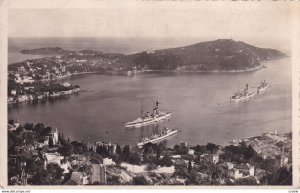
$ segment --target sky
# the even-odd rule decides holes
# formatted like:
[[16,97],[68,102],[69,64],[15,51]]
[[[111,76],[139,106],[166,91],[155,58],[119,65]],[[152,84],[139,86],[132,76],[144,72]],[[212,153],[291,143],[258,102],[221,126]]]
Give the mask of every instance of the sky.
[[144,38],[148,37],[155,38],[199,38],[206,39],[232,38],[236,40],[244,40],[254,42],[273,42],[275,44],[289,41],[292,32],[291,17],[291,12],[288,5],[283,7],[281,3],[276,6],[266,6],[265,4],[253,3],[249,3],[242,7],[231,4],[211,4],[207,5],[182,3],[180,4],[171,2],[160,4],[156,3],[148,5],[140,3],[134,6],[111,6],[94,8],[74,9],[76,8],[68,9],[57,8],[49,9],[8,9],[8,37],[106,37],[115,38],[138,37]]

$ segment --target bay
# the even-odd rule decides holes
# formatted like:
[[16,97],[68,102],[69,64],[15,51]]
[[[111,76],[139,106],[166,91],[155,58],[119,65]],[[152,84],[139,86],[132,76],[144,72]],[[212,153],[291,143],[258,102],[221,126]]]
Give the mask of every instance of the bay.
[[[185,141],[189,144],[204,144],[211,142],[218,144],[222,144],[234,139],[258,135],[266,131],[290,132],[292,123],[292,98],[291,61],[289,57],[283,59],[264,62],[267,68],[252,72],[238,73],[191,73],[185,74],[163,73],[148,73],[132,77],[122,76],[110,76],[97,74],[77,76],[69,79],[70,83],[79,85],[83,91],[79,94],[71,97],[42,104],[22,104],[17,107],[8,106],[8,115],[9,119],[19,118],[20,122],[40,122],[57,128],[72,140],[82,140],[91,142],[102,141],[133,145],[144,137],[165,127],[176,128],[182,131],[164,142],[169,146]],[[169,120],[140,128],[125,128],[123,123],[139,117],[142,100],[145,111],[151,111],[156,100],[161,101],[161,109],[170,111],[174,114]],[[229,103],[229,97],[248,83],[251,89],[255,90],[260,81],[265,79],[271,86],[269,91],[249,101],[238,103]]]

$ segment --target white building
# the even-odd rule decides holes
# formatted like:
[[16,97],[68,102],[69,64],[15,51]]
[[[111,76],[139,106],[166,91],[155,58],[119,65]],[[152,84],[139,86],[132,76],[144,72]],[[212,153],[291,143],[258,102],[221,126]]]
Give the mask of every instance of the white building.
[[240,170],[233,168],[228,171],[229,176],[236,180],[243,177],[243,174],[238,171]]
[[112,159],[106,158],[104,158],[103,161],[103,165],[115,165],[115,163]]
[[23,78],[23,83],[32,83],[35,81],[31,78],[33,77],[25,76]]
[[53,145],[57,145],[58,143],[58,132],[57,127],[54,132],[52,132]]
[[11,90],[11,95],[16,95],[16,90]]
[[254,166],[252,166],[247,163],[248,164],[245,164],[241,165],[236,168],[233,168],[229,169],[228,173],[230,177],[234,178],[235,180],[241,178],[246,178],[252,176],[254,176],[255,172],[255,170]]
[[226,164],[228,168],[228,170],[233,169],[234,165],[233,163],[229,162],[226,163]]
[[54,153],[46,153],[44,154],[45,160],[45,166],[51,163],[58,164],[60,167],[61,165],[61,160],[65,159],[64,158],[64,156],[60,156],[60,154],[56,152]]
[[188,152],[188,154],[193,155],[194,155],[194,151],[195,152],[193,149],[189,149]]

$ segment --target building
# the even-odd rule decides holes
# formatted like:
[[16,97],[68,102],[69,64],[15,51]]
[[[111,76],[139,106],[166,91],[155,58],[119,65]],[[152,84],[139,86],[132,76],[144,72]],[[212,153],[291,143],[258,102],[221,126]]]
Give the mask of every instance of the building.
[[33,77],[25,76],[23,78],[23,83],[32,83],[35,81],[31,78]]
[[281,155],[277,158],[280,164],[280,167],[283,167],[288,165],[288,160],[289,160],[287,156],[288,155],[283,154]]
[[15,131],[20,125],[19,121],[17,121],[17,122],[12,124],[8,124],[8,130],[11,131]]
[[191,149],[189,149],[188,152],[188,154],[193,155],[194,155],[195,150]]
[[23,84],[23,81],[21,77],[20,76],[16,76],[15,79],[15,83],[22,84]]
[[255,170],[254,166],[252,166],[247,163],[248,164],[243,164],[237,167],[238,170],[239,168],[239,172],[243,174],[243,177],[248,176],[254,176],[255,172]]
[[[242,178],[251,177],[249,176],[254,176],[255,172],[255,170],[254,166],[252,166],[247,163],[248,164],[243,164],[241,165],[236,168],[232,168],[228,170],[228,175],[232,178],[236,180]],[[228,167],[230,167],[233,165],[229,164],[228,165]],[[228,163],[230,162],[226,162]]]
[[204,154],[200,156],[200,161],[213,162],[211,163],[217,164],[219,161],[219,155],[215,154]]
[[24,66],[20,66],[22,67],[18,67],[17,70],[22,73],[26,72],[26,70]]
[[163,174],[161,173],[166,174],[173,174],[175,171],[175,166],[171,166],[169,167],[158,167],[157,169],[152,171],[152,172],[157,173]]
[[230,162],[227,162],[226,164],[228,168],[228,170],[233,169],[234,168],[234,164]]
[[51,136],[53,140],[53,145],[57,145],[58,143],[58,131],[56,127],[55,131],[52,131]]
[[54,153],[44,153],[45,163],[45,168],[46,166],[47,165],[51,163],[56,164],[58,164],[60,167],[61,165],[61,160],[65,159],[64,158],[64,156],[60,156],[60,154],[56,152]]
[[97,146],[98,145],[90,144],[89,141],[87,145],[88,149],[90,149],[95,152],[96,152]]
[[106,158],[104,158],[103,161],[103,165],[115,165],[115,163],[112,159]]
[[98,183],[102,184],[106,184],[106,167],[104,165],[100,164],[92,164],[91,172],[92,172],[90,180],[91,184]]
[[69,82],[65,82],[61,85],[65,87],[70,87],[71,86]]
[[71,178],[64,184],[67,185],[84,185],[89,184],[88,176],[85,173],[81,172],[72,172]]
[[233,168],[229,170],[228,171],[228,175],[232,178],[236,180],[243,177],[243,175],[244,174],[240,173],[238,169]]
[[15,90],[11,90],[11,95],[14,95],[12,96],[16,95],[17,91]]
[[188,143],[187,145],[187,142],[181,142],[180,145],[180,147],[187,147]]

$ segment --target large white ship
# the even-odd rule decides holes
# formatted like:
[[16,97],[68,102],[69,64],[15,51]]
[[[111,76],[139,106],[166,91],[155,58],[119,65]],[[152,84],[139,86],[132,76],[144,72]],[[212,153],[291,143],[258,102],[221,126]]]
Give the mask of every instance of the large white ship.
[[153,109],[153,113],[151,115],[148,111],[146,115],[143,115],[143,108],[141,111],[141,116],[135,120],[128,122],[125,125],[125,127],[139,127],[150,124],[163,120],[168,118],[173,114],[170,112],[166,112],[160,111],[159,107],[159,103],[157,100],[156,105],[157,106]]
[[142,139],[142,141],[137,143],[137,146],[141,147],[142,146],[148,143],[156,143],[169,137],[177,133],[179,131],[175,129],[171,129],[167,128],[164,130],[160,132],[162,133],[158,134],[154,134],[149,137],[146,137]]
[[246,86],[244,90],[242,91],[240,91],[236,93],[230,98],[230,102],[238,102],[251,99],[252,98],[255,96],[255,92],[249,92],[248,88],[248,84],[246,84]]

